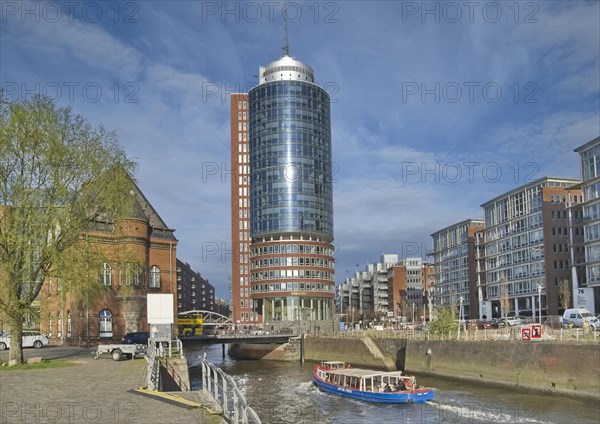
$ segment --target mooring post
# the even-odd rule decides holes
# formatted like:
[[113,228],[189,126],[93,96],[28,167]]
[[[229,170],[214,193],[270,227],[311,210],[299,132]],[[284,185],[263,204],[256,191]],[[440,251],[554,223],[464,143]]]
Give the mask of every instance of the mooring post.
[[304,334],[302,331],[301,336],[301,349],[300,354],[301,364],[304,364],[305,360],[305,341]]
[[222,358],[225,359],[225,343],[223,343],[222,346]]

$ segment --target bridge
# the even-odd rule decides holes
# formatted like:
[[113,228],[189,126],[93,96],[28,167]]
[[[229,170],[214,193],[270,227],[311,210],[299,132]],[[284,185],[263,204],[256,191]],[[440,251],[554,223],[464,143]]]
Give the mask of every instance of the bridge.
[[287,343],[291,337],[296,337],[292,334],[284,335],[260,335],[228,334],[223,335],[211,335],[180,337],[178,338],[185,344],[221,344],[244,343],[264,344],[275,343],[280,344]]
[[188,316],[194,316],[201,315],[202,317],[204,327],[205,326],[214,326],[229,325],[233,325],[232,320],[228,317],[213,311],[199,310],[189,310],[191,311],[180,312],[178,315],[179,318],[184,318]]
[[202,336],[180,336],[179,338],[183,343],[190,344],[220,344],[243,343],[257,343],[261,344],[276,343],[280,344],[289,342],[290,337],[296,336],[290,328],[285,331],[279,330],[271,334],[262,330],[248,330],[242,331],[239,324],[236,326],[230,318],[216,312],[203,310],[192,310],[179,313],[177,317],[181,318],[202,315],[202,322],[203,332]]

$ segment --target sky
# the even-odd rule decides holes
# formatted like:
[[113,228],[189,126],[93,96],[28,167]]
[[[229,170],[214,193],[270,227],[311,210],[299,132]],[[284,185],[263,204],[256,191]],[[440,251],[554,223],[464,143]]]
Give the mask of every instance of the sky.
[[[288,1],[287,19],[290,54],[314,68],[316,82],[329,92],[331,99],[336,280],[338,284],[387,252],[404,257],[425,257],[432,247],[431,233],[468,218],[483,218],[481,203],[543,176],[579,178],[579,158],[574,149],[600,135],[600,1],[451,2],[421,1]],[[281,57],[284,31],[283,1],[109,1],[50,2],[4,1],[0,3],[0,81],[6,99],[20,102],[40,93],[86,117],[92,124],[116,131],[121,145],[139,165],[135,177],[140,188],[179,240],[176,255],[214,284],[218,296],[228,298],[231,265],[229,93],[246,92],[257,83],[258,68]]]

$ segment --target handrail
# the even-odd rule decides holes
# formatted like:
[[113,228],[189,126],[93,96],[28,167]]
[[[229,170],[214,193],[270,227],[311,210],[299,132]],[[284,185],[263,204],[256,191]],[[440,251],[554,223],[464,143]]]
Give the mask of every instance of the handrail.
[[162,358],[178,356],[184,358],[182,342],[179,339],[173,340],[169,343],[163,342],[158,342],[160,346],[156,346],[157,342],[151,339],[150,340],[146,352],[146,359],[148,363],[147,386],[149,390],[161,391],[162,387],[162,382],[160,376],[160,366]]
[[202,390],[208,393],[220,407],[224,418],[229,423],[236,424],[240,423],[247,424],[261,424],[260,419],[254,410],[248,405],[244,396],[238,388],[233,378],[211,363],[204,357],[199,357],[201,368],[202,366]]

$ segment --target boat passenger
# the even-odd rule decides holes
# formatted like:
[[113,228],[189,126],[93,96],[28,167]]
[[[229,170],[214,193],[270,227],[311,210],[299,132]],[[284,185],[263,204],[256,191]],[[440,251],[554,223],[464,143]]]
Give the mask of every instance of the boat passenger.
[[404,380],[405,379],[401,379],[399,383],[398,389],[401,391],[407,390],[406,389],[406,384]]

